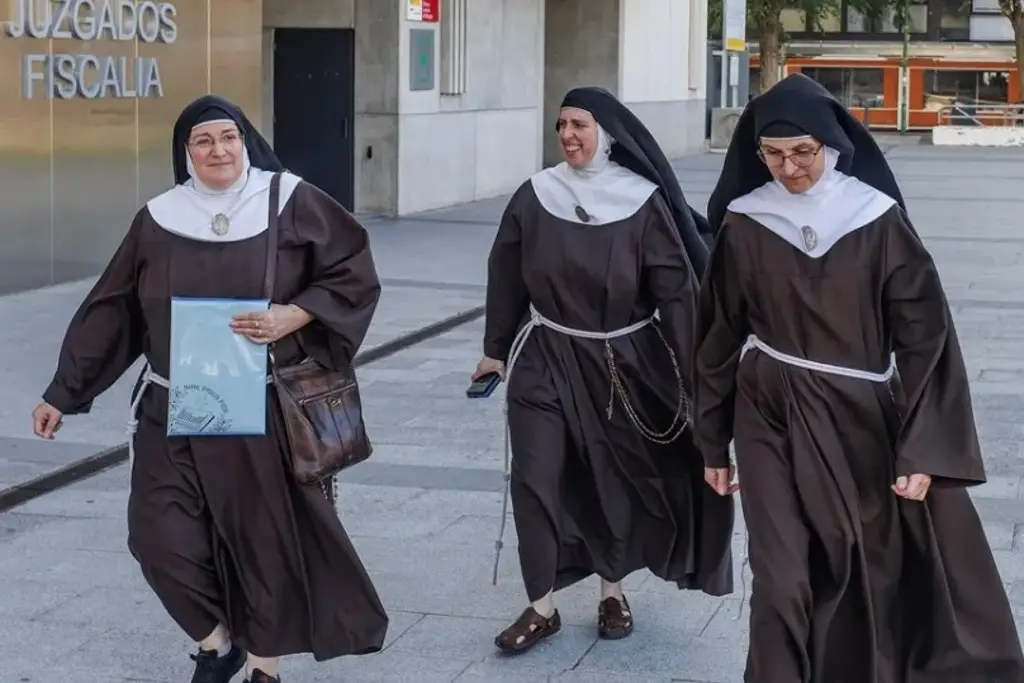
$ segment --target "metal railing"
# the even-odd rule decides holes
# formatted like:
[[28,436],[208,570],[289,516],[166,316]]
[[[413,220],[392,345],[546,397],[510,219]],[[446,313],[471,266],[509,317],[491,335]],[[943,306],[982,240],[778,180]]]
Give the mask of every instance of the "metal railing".
[[957,103],[944,106],[938,110],[938,126],[982,126],[1005,127],[1024,127],[1024,103],[1017,104],[976,102],[978,103]]

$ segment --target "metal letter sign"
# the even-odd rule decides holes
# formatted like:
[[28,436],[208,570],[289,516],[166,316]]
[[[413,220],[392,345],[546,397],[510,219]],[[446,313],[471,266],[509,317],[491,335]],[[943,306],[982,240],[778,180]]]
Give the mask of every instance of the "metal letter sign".
[[156,57],[137,57],[98,55],[77,52],[73,47],[63,48],[61,41],[116,41],[173,44],[177,36],[177,9],[172,3],[149,0],[111,0],[107,3],[96,0],[52,0],[42,3],[31,0],[12,0],[14,18],[6,22],[3,30],[10,38],[54,41],[52,51],[22,55],[21,78],[23,99],[34,99],[39,92],[46,98],[139,98],[162,97],[164,93]]

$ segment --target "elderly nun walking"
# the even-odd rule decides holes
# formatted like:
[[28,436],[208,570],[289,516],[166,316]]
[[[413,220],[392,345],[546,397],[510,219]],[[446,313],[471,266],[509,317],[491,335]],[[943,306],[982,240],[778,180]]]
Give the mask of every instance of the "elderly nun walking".
[[594,573],[602,579],[596,617],[600,636],[614,640],[631,635],[635,621],[620,581],[642,567],[681,587],[721,595],[732,591],[730,538],[733,520],[732,499],[718,497],[704,484],[702,462],[688,428],[693,333],[697,284],[708,255],[698,227],[704,221],[690,209],[663,153],[641,122],[605,89],[579,88],[567,93],[556,124],[565,161],[530,178],[513,196],[502,218],[489,260],[484,353],[474,377],[507,372],[511,451],[511,490],[522,574],[530,606],[494,641],[502,651],[520,653],[559,631],[561,623],[552,594]]
[[[227,683],[245,664],[248,683],[279,682],[278,656],[311,652],[317,660],[379,651],[389,622],[376,592],[330,501],[317,483],[300,485],[293,477],[280,407],[270,393],[267,436],[173,437],[167,436],[168,378],[171,297],[261,298],[269,256],[277,262],[271,307],[264,313],[243,315],[231,323],[236,333],[258,344],[274,343],[277,364],[288,365],[308,356],[326,368],[348,367],[365,335],[381,290],[365,230],[336,202],[312,185],[284,172],[273,151],[237,107],[219,97],[205,96],[186,107],[175,124],[172,153],[176,185],[141,208],[116,253],[70,323],[53,380],[33,415],[36,434],[51,439],[66,415],[87,413],[94,399],[109,387],[143,354],[148,362],[147,380],[137,387],[138,409],[128,514],[129,546],[145,578],[172,618],[199,646],[192,683]],[[272,226],[270,200],[279,197]]]
[[707,463],[707,480],[722,494],[730,493],[729,443],[734,441],[753,577],[746,683],[1024,683],[1024,664],[1013,615],[983,529],[966,488],[986,481],[965,364],[936,264],[911,225],[896,180],[871,134],[820,85],[797,73],[750,102],[738,124],[708,211],[718,235],[701,291],[697,343],[696,432]]

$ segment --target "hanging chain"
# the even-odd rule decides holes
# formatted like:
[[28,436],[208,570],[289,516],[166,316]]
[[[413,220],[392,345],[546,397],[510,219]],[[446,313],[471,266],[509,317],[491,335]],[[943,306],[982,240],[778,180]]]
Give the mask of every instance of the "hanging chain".
[[675,354],[658,325],[654,323],[654,328],[669,354],[677,380],[679,399],[673,419],[668,428],[661,432],[656,432],[645,424],[635,412],[618,370],[610,340],[605,340],[605,356],[611,380],[611,391],[607,411],[608,420],[612,418],[615,399],[617,395],[629,420],[642,436],[652,442],[662,445],[669,445],[679,438],[692,421],[692,406],[686,392],[683,377]]
[[318,484],[321,491],[333,507],[337,508],[337,481],[336,476],[330,476],[320,480]]

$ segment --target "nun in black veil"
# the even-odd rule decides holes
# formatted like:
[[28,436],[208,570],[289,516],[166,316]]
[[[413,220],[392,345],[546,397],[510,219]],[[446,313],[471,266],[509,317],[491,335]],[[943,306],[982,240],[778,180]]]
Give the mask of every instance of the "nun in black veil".
[[596,573],[602,580],[597,622],[602,638],[623,638],[633,631],[633,618],[620,581],[642,567],[680,587],[721,595],[731,591],[732,500],[717,496],[704,484],[702,462],[688,426],[696,287],[708,253],[697,226],[704,221],[687,205],[675,175],[656,142],[639,120],[606,90],[580,87],[567,93],[556,124],[565,162],[537,173],[519,188],[505,210],[489,259],[484,355],[473,377],[494,373],[507,377],[508,423],[511,444],[510,485],[522,573],[530,606],[494,642],[504,652],[521,653],[561,628],[552,593]]
[[734,441],[753,578],[746,683],[1023,683],[1024,665],[1013,615],[985,534],[966,488],[985,481],[967,374],[947,300],[934,261],[911,226],[896,180],[872,135],[818,83],[796,73],[752,101],[740,118],[708,210],[717,237],[701,289],[697,331],[696,433],[712,487],[725,496],[733,490],[728,446]]
[[[248,683],[279,681],[277,657],[311,652],[317,660],[379,651],[389,622],[375,590],[332,505],[318,485],[299,486],[292,477],[280,409],[271,390],[267,437],[167,437],[170,297],[261,298],[264,283],[272,183],[282,164],[238,107],[216,96],[204,96],[187,106],[174,126],[172,154],[175,186],[150,201],[137,214],[120,247],[70,323],[53,380],[33,416],[37,435],[51,439],[65,416],[88,413],[93,401],[142,355],[148,364],[134,395],[131,488],[128,506],[129,546],[145,578],[170,615],[198,646],[193,683],[226,683],[245,665]],[[333,198],[288,172],[278,175],[276,286],[269,311],[237,317],[232,323],[235,332],[258,344],[273,343],[278,362],[286,366],[308,356],[331,368],[350,364],[368,328],[381,291],[365,230]]]

